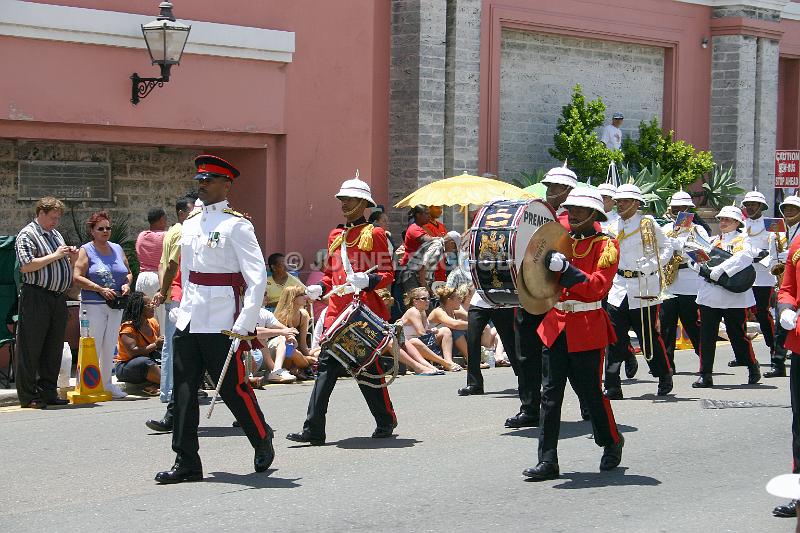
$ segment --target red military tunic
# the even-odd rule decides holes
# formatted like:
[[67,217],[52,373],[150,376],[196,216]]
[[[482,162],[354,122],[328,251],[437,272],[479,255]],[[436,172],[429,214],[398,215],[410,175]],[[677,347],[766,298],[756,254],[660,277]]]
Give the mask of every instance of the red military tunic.
[[[797,310],[800,299],[800,287],[798,287],[798,279],[800,279],[800,239],[795,239],[792,243],[788,251],[786,265],[781,285],[777,297],[779,311],[787,306]],[[800,353],[800,332],[798,331],[799,323],[794,330],[788,332],[783,346],[788,350],[795,353]]]
[[[331,231],[328,241],[329,257],[321,282],[328,291],[336,286],[345,284],[347,276],[341,258],[341,244],[334,246],[335,242],[341,243],[340,236],[344,233],[347,246],[347,253],[353,272],[363,272],[378,264],[378,269],[370,273],[371,279],[379,279],[376,285],[361,291],[360,298],[369,308],[385,320],[391,319],[384,302],[374,290],[391,286],[394,276],[391,256],[386,235],[382,228],[373,226],[361,218],[354,223],[338,227]],[[331,295],[325,317],[324,328],[328,328],[339,315],[354,299],[352,294]]]
[[[616,240],[602,234],[595,234],[589,237],[574,240],[574,253],[570,263],[586,275],[587,280],[568,288],[562,288],[560,302],[572,301],[583,302],[601,302],[610,290],[619,260],[619,246]],[[546,346],[551,347],[562,331],[566,328],[566,339],[569,353],[601,349],[617,340],[610,319],[602,307],[594,310],[575,312],[567,312],[554,308],[549,311],[538,328],[538,332]],[[603,267],[598,266],[602,259]]]

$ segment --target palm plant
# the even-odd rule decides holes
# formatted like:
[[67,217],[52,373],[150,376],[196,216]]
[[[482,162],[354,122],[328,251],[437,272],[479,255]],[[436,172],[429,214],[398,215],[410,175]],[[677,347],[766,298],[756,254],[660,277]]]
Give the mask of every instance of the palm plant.
[[544,168],[539,168],[529,173],[524,171],[520,172],[520,178],[516,178],[512,179],[512,184],[523,189],[541,182],[544,178],[547,172]]
[[645,199],[647,209],[652,213],[660,215],[666,211],[671,197],[676,191],[673,183],[671,170],[664,172],[659,163],[654,163],[647,167],[643,168],[634,174],[627,166],[622,165],[620,173],[620,178],[622,183],[630,183],[631,181],[640,188]]
[[711,174],[710,178],[705,179],[702,188],[708,204],[717,209],[721,209],[724,205],[730,205],[738,195],[745,193],[745,189],[739,187],[736,179],[734,170],[732,166],[724,170],[719,166],[715,165]]

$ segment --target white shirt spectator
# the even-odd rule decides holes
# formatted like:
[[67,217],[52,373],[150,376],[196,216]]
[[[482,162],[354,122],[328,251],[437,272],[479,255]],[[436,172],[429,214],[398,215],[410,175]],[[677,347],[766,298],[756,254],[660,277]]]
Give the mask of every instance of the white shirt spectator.
[[606,146],[608,148],[612,150],[620,150],[622,139],[622,131],[612,124],[606,124],[601,131],[600,139]]

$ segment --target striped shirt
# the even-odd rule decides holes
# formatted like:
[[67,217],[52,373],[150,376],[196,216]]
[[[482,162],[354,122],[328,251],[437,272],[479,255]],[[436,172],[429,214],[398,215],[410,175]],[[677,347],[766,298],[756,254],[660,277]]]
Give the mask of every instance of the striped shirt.
[[[54,229],[50,232],[44,231],[38,222],[34,220],[22,229],[17,236],[16,243],[16,254],[20,264],[24,265],[30,263],[33,259],[43,257],[54,253],[59,246],[66,245],[61,233]],[[72,285],[72,267],[67,255],[35,271],[22,273],[22,282],[28,284],[35,285],[54,292],[63,293]]]

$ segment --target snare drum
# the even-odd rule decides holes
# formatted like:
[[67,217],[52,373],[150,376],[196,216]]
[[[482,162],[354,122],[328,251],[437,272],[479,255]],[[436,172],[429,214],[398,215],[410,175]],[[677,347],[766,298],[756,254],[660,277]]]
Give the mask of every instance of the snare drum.
[[546,223],[556,221],[555,211],[541,199],[532,200],[499,200],[484,205],[478,213],[470,230],[469,245],[469,262],[472,279],[477,291],[488,304],[497,307],[520,306],[517,289],[517,278],[528,243],[537,229]]
[[320,341],[321,348],[345,367],[351,375],[356,376],[362,372],[378,358],[391,340],[394,325],[386,322],[359,300],[354,300],[336,319],[326,331]]

